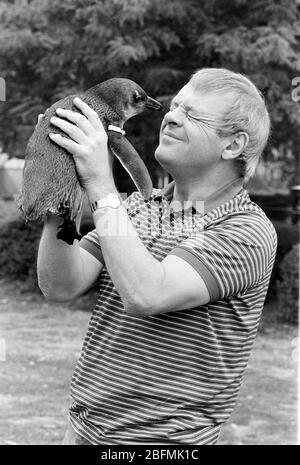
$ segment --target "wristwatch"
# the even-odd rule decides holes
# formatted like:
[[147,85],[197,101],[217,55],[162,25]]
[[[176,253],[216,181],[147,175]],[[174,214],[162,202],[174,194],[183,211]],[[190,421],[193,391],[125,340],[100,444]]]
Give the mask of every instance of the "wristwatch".
[[117,208],[121,205],[121,201],[120,200],[119,195],[111,193],[105,197],[101,199],[91,202],[90,205],[92,213],[102,208],[107,207],[113,208]]

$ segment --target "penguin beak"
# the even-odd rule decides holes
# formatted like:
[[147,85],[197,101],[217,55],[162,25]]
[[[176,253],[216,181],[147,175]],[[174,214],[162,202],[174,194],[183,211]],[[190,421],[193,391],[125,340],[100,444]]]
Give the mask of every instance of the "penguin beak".
[[147,100],[145,105],[146,107],[146,108],[154,110],[159,111],[163,110],[163,106],[156,100],[148,96],[147,95]]

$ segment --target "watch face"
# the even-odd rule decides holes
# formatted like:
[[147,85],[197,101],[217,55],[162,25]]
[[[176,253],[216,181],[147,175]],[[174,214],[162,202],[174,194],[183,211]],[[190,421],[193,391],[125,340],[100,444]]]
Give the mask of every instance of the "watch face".
[[92,212],[105,207],[118,208],[121,204],[120,197],[116,194],[111,194],[113,193],[109,194],[104,198],[90,203]]
[[116,208],[120,205],[120,201],[118,196],[113,194],[109,194],[108,197],[109,204],[114,208]]

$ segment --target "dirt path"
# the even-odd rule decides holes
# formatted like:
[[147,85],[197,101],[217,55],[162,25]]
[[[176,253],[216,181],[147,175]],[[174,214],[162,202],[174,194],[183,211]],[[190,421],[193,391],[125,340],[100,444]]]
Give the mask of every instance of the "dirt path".
[[[0,337],[6,341],[6,361],[0,362],[0,444],[59,444],[62,438],[66,421],[66,412],[69,401],[68,391],[70,378],[80,351],[90,313],[77,310],[73,311],[63,306],[50,304],[39,298],[26,297],[19,295],[11,288],[0,283]],[[292,340],[297,337],[297,329],[292,327],[283,327],[258,336],[236,408],[230,422],[223,428],[220,444],[296,444],[296,363],[292,356],[294,348]]]

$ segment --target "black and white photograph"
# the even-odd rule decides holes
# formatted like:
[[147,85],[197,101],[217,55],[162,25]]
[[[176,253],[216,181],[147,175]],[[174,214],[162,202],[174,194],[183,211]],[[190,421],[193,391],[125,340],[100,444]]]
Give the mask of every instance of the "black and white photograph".
[[299,323],[300,125],[300,0],[0,0],[0,445],[96,445],[99,462],[200,461],[203,445],[224,446],[299,445]]

